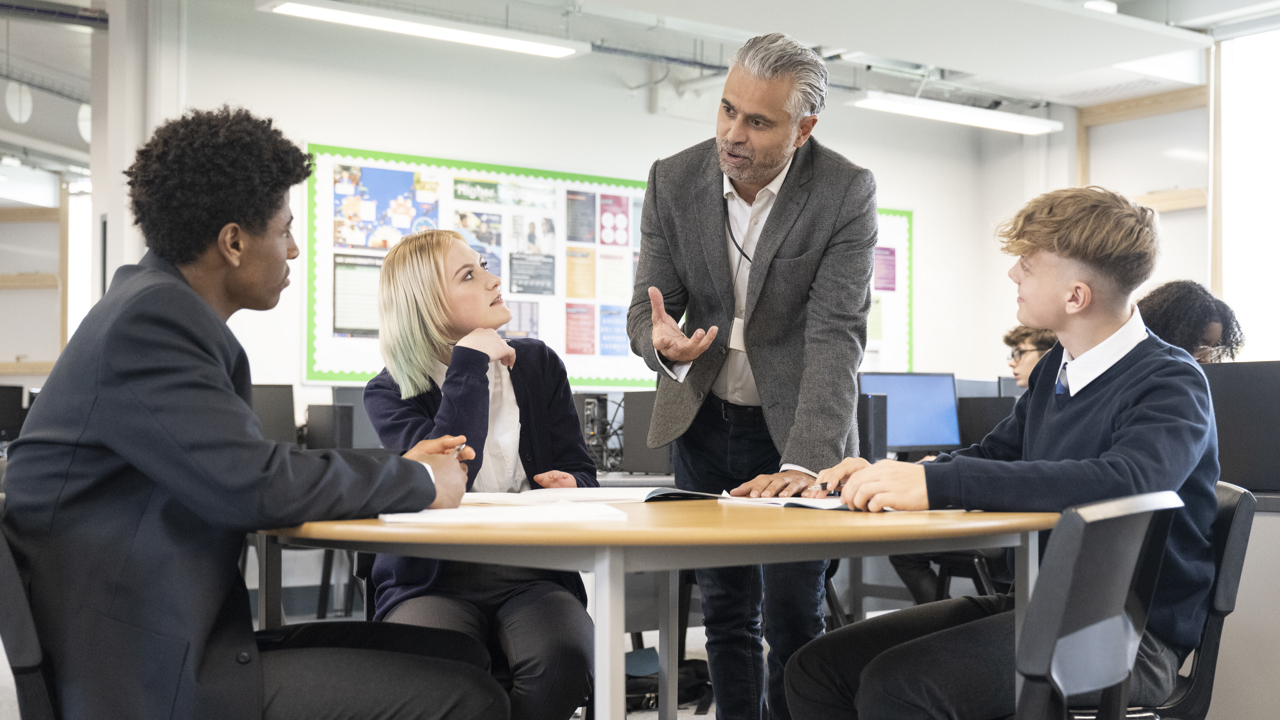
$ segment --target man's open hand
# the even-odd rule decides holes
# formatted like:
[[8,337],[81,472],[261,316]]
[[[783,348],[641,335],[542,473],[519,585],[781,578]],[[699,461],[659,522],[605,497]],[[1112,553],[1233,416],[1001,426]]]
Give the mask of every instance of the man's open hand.
[[677,324],[665,311],[663,296],[658,288],[651,286],[648,290],[652,311],[652,344],[661,355],[672,362],[688,362],[697,358],[710,347],[718,332],[718,328],[713,326],[705,332],[701,329],[696,330],[692,337],[686,337]]

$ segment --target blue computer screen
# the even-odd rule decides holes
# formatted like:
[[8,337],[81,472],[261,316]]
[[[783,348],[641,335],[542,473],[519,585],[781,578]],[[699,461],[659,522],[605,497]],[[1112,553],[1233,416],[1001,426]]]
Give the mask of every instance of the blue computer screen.
[[938,449],[959,447],[960,438],[954,379],[954,375],[868,373],[860,375],[862,393],[887,395],[887,446],[890,451],[912,448],[917,449]]

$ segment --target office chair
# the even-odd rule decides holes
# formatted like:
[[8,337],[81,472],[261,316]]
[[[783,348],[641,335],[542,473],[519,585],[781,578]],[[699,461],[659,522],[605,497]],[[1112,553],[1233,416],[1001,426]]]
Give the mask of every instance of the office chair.
[[[7,541],[0,534],[0,608],[0,639],[3,643],[14,678],[21,720],[56,720],[43,673],[43,657],[30,608],[29,599]],[[4,496],[0,493],[0,516],[3,515]]]
[[956,576],[969,578],[973,581],[976,590],[983,595],[992,595],[1008,591],[1008,584],[998,586],[991,573],[990,562],[1004,558],[1005,548],[965,551],[941,554],[932,561],[938,565],[937,590],[935,600],[949,599],[951,579]]
[[[1242,572],[1256,506],[1256,499],[1249,491],[1226,482],[1218,482],[1216,489],[1218,507],[1212,530],[1212,542],[1215,554],[1216,571],[1209,612],[1200,643],[1194,654],[1190,675],[1179,677],[1173,695],[1162,705],[1155,708],[1130,708],[1125,716],[1131,720],[1162,718],[1166,720],[1205,720],[1210,705],[1217,661],[1225,617],[1233,612]],[[1072,711],[1074,720],[1087,720],[1095,717],[1095,711]]]
[[1017,707],[1016,720],[1068,719],[1067,697],[1102,690],[1096,718],[1110,720],[1123,719],[1128,702],[1129,678],[1143,632],[1174,513],[1184,505],[1176,493],[1166,491],[1116,499],[1066,509],[1056,525],[1046,550],[1032,600],[1027,607],[1017,650],[1017,672],[1025,679]]

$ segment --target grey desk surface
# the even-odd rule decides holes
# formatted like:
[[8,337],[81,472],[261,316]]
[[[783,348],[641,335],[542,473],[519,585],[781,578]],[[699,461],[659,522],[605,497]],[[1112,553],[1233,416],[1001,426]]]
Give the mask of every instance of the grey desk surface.
[[1280,513],[1280,493],[1270,492],[1259,492],[1254,494],[1257,500],[1256,512]]

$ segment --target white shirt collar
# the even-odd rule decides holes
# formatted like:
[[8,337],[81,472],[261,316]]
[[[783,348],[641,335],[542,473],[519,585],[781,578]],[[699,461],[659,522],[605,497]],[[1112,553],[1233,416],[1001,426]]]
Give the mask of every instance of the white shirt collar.
[[428,375],[435,383],[438,388],[443,388],[443,384],[448,370],[448,366],[433,357],[429,359],[428,370]]
[[[776,198],[787,175],[795,156],[794,151],[783,168],[774,179],[767,184],[756,196],[758,202],[761,198],[761,194],[768,192],[770,197]],[[722,174],[723,180],[723,190],[725,198],[736,198],[741,199],[728,176]]]
[[1068,392],[1073,396],[1123,358],[1148,336],[1146,326],[1136,305],[1133,305],[1131,318],[1119,329],[1106,339],[1077,358],[1073,358],[1064,346],[1059,371],[1055,378],[1061,374],[1062,365],[1066,365]]

